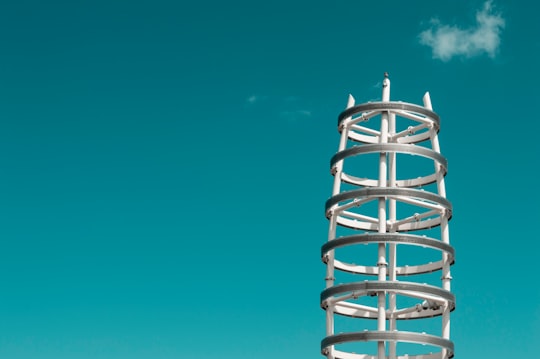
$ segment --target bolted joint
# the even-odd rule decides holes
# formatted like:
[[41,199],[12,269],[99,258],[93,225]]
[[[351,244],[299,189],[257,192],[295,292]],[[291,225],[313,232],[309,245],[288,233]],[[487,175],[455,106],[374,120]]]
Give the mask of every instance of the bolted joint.
[[429,309],[433,310],[437,310],[440,309],[440,304],[436,303],[438,302],[428,300],[424,300],[421,305],[422,309],[425,310]]
[[328,300],[327,302],[326,300],[321,303],[321,308],[326,310],[327,309],[329,308]]
[[327,264],[329,260],[329,256],[328,254],[324,254],[321,259],[322,259],[322,262],[326,264]]
[[329,349],[327,348],[323,348],[321,352],[322,354],[326,356],[327,355],[329,354]]

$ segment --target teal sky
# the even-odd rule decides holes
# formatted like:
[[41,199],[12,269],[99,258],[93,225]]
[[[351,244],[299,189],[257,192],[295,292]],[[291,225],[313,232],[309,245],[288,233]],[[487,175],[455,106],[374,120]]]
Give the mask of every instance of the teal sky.
[[17,359],[266,358],[321,358],[318,345],[324,334],[325,314],[319,307],[319,293],[324,287],[324,266],[320,260],[320,247],[327,238],[324,203],[331,193],[329,162],[338,147],[337,118],[351,92],[359,102],[379,99],[383,72],[390,72],[393,99],[420,104],[424,91],[430,91],[435,111],[441,115],[441,148],[449,163],[447,193],[454,206],[450,238],[457,251],[452,283],[458,306],[451,319],[457,358],[525,358],[536,352],[540,329],[538,172],[540,124],[535,109],[539,102],[540,24],[537,18],[540,5],[498,0],[487,5],[482,1],[275,1],[271,2],[87,1],[21,1],[0,4],[0,357]]

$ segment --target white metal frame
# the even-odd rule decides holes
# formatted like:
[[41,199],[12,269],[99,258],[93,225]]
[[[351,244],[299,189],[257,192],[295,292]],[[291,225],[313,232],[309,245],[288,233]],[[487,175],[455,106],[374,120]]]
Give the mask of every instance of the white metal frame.
[[[447,160],[441,155],[438,137],[439,117],[433,112],[429,92],[423,96],[423,106],[390,101],[390,81],[385,73],[382,92],[382,101],[355,105],[355,99],[350,95],[346,109],[339,117],[338,128],[341,134],[338,151],[331,160],[331,172],[334,177],[332,196],[326,203],[326,215],[330,222],[328,240],[322,248],[321,255],[326,267],[326,288],[321,294],[321,306],[326,312],[326,335],[321,344],[322,353],[329,359],[445,359],[453,357],[453,344],[450,340],[450,313],[455,307],[455,297],[450,291],[450,267],[454,262],[454,250],[449,242],[448,222],[452,215],[452,207],[446,196],[444,177],[447,171]],[[401,179],[397,177],[397,153],[426,158],[433,161],[434,172],[420,177]],[[378,152],[378,178],[359,177],[344,171],[344,162],[349,158]],[[396,259],[400,246],[410,246],[426,248],[438,253],[438,260],[414,265],[398,265]],[[336,257],[336,249],[344,250],[359,245],[372,245],[377,247],[377,259],[372,258],[372,265],[348,263]],[[399,320],[441,317],[441,332],[436,335],[399,330]],[[377,320],[377,330],[339,333],[335,333],[335,316]],[[399,341],[440,347],[440,351],[410,355],[398,352]],[[372,354],[360,354],[338,349],[338,345],[351,342],[377,342]],[[360,280],[336,285],[336,271],[362,276],[376,276],[376,280]],[[414,281],[420,274],[441,271],[441,281],[437,286]],[[396,301],[400,296],[418,300],[416,305],[399,308]],[[367,296],[377,296],[377,306],[359,303],[358,299]],[[415,208],[415,214],[400,214],[397,209],[403,205]],[[377,202],[376,216],[364,209],[369,202]],[[337,236],[338,227],[348,228],[352,235]],[[397,126],[403,119],[415,124],[399,130]],[[342,183],[357,189],[342,191]],[[358,262],[367,262],[369,258],[358,258]],[[434,228],[440,228],[436,235],[432,235]],[[430,230],[430,238],[422,234]],[[406,281],[401,280],[401,276],[408,276]]]

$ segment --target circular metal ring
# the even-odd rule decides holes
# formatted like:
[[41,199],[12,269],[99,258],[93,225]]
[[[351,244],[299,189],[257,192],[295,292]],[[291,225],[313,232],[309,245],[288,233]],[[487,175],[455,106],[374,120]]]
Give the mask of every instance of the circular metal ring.
[[437,128],[439,128],[440,121],[440,117],[434,112],[424,107],[412,104],[400,102],[388,101],[390,102],[374,102],[362,104],[349,108],[342,112],[338,117],[338,126],[340,126],[343,120],[356,114],[369,111],[390,111],[395,110],[407,111],[413,113],[419,114],[427,117],[433,121]]
[[[455,251],[452,246],[439,240],[427,237],[417,235],[394,233],[370,233],[340,237],[325,243],[321,249],[321,257],[324,257],[328,252],[337,248],[358,244],[381,243],[391,243],[402,244],[426,247],[448,253],[450,257],[449,260],[452,265],[454,262]],[[437,261],[419,265],[396,267],[396,275],[400,276],[407,275],[428,273],[443,269],[443,260]],[[334,259],[334,267],[342,271],[358,274],[373,275],[377,275],[379,270],[377,266],[364,266],[347,263]]]
[[[446,158],[439,153],[425,147],[408,144],[385,143],[387,144],[371,144],[359,146],[354,146],[335,154],[331,159],[330,164],[332,168],[339,162],[347,158],[359,155],[373,153],[382,153],[389,152],[402,153],[421,156],[432,160],[441,166],[442,176],[446,175],[448,164]],[[417,177],[412,179],[396,180],[396,187],[414,187],[426,185],[435,182],[438,174],[434,173],[423,177]],[[378,185],[378,180],[374,179],[360,178],[349,175],[342,172],[342,179],[346,182],[357,185],[374,187]]]
[[[435,173],[430,175],[413,178],[414,179],[396,180],[395,183],[396,187],[405,188],[411,188],[424,186],[437,182],[437,174]],[[342,171],[341,176],[341,180],[346,183],[358,186],[367,187],[377,187],[379,184],[378,180],[375,179],[363,178],[350,175]]]
[[445,305],[452,311],[455,309],[455,296],[450,292],[438,287],[430,285],[411,282],[375,281],[365,281],[337,285],[328,288],[321,292],[320,298],[321,308],[332,307],[333,313],[345,316],[368,319],[377,319],[378,315],[377,308],[358,304],[347,301],[349,299],[370,296],[378,292],[392,292],[397,294],[427,301],[433,303],[427,307],[423,307],[423,301],[414,306],[399,309],[394,313],[387,313],[397,320],[404,320],[424,318],[439,316],[442,314]]
[[436,346],[448,350],[448,358],[452,358],[454,355],[454,345],[452,341],[436,336],[427,334],[401,331],[397,332],[383,331],[364,331],[362,332],[354,332],[344,333],[328,336],[321,341],[321,351],[324,352],[328,347],[339,344],[353,342],[370,342],[385,341],[406,342],[419,344]]
[[[356,190],[342,192],[330,198],[326,203],[326,214],[329,218],[333,211],[336,215],[336,223],[341,226],[354,229],[370,231],[374,231],[378,229],[378,223],[375,221],[366,221],[348,218],[352,213],[346,212],[345,209],[357,206],[364,202],[380,198],[391,198],[405,202],[413,200],[416,206],[431,209],[423,214],[418,214],[408,220],[393,224],[389,223],[390,226],[394,225],[394,231],[413,231],[433,228],[440,225],[443,217],[450,219],[452,215],[451,203],[443,197],[433,193],[417,189],[407,188],[383,187],[369,187]],[[353,201],[339,205],[340,203],[349,200]],[[433,211],[440,212],[437,214]]]
[[455,305],[455,297],[452,293],[441,288],[426,284],[422,284],[411,282],[377,281],[365,281],[363,282],[355,282],[343,284],[340,284],[327,288],[321,292],[320,298],[322,303],[327,299],[333,296],[347,293],[353,291],[361,296],[370,292],[385,291],[389,291],[399,293],[416,293],[419,297],[426,298],[430,296],[438,297],[442,301],[447,301],[452,309]]
[[331,166],[334,166],[337,162],[346,158],[361,154],[372,153],[377,153],[392,152],[403,153],[422,156],[433,160],[440,164],[446,170],[448,164],[446,158],[437,152],[425,147],[408,144],[386,143],[382,144],[370,144],[359,146],[354,146],[335,154],[331,159]]
[[404,188],[374,187],[370,188],[366,188],[342,192],[328,199],[325,204],[325,210],[327,211],[332,207],[342,201],[355,198],[380,197],[397,197],[401,196],[420,199],[435,203],[440,205],[449,211],[451,211],[451,203],[445,198],[436,194],[416,189]]

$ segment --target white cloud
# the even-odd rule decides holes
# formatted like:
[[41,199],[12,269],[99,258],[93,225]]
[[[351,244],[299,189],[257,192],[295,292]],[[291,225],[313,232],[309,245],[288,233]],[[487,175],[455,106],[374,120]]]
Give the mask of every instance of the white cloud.
[[308,110],[296,110],[292,111],[281,111],[280,114],[281,117],[293,122],[296,121],[303,119],[303,118],[307,118],[312,116],[312,112]]
[[260,100],[260,96],[252,95],[253,96],[249,96],[246,100],[249,104],[253,104],[259,100]]
[[280,96],[258,95],[254,94],[245,98],[245,104],[244,106],[246,109],[259,110],[263,107],[268,111],[276,116],[286,120],[290,122],[294,122],[309,118],[313,116],[312,111],[301,107],[301,98],[294,96]]
[[442,25],[438,19],[433,19],[431,28],[419,33],[420,43],[432,47],[432,58],[448,61],[454,56],[461,56],[470,57],[486,53],[491,57],[494,57],[500,45],[500,35],[505,25],[505,21],[500,14],[494,14],[491,1],[486,1],[482,9],[476,13],[476,25],[472,27],[463,29],[456,26]]

